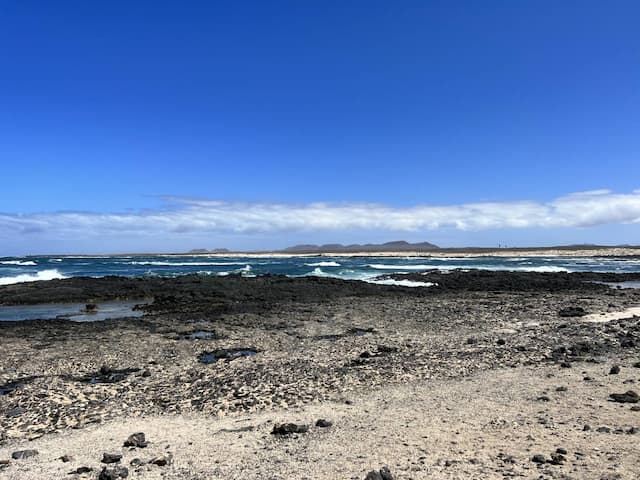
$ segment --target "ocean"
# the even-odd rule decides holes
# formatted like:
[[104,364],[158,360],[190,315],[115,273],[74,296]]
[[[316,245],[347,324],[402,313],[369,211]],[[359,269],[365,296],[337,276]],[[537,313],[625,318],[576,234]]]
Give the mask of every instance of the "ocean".
[[431,269],[447,270],[458,269],[473,269],[544,272],[575,272],[586,271],[624,273],[640,272],[640,259],[632,257],[476,257],[467,258],[447,257],[390,257],[382,256],[360,257],[331,257],[327,256],[307,257],[270,257],[226,256],[153,255],[149,256],[76,256],[0,257],[0,285],[41,280],[48,280],[82,276],[102,277],[111,275],[133,277],[156,275],[171,276],[194,274],[223,276],[233,274],[252,276],[267,274],[281,274],[289,276],[321,276],[370,281],[383,274],[416,272]]

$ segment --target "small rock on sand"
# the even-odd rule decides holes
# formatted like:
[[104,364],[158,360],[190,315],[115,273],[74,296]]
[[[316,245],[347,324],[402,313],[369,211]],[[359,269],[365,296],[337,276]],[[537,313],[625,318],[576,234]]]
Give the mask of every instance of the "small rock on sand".
[[120,462],[122,458],[122,454],[107,453],[103,453],[103,457],[101,461],[102,463],[109,464],[116,463]]
[[378,471],[373,470],[369,472],[366,476],[364,480],[394,480],[394,478],[390,471],[388,467],[384,467]]
[[640,400],[640,396],[634,391],[630,390],[624,393],[613,393],[609,395],[612,401],[620,403],[638,403]]
[[271,433],[273,435],[287,435],[297,433],[305,433],[309,430],[307,425],[299,425],[292,423],[286,423],[282,424],[275,425]]
[[124,443],[124,447],[135,447],[144,448],[148,446],[148,442],[146,440],[144,432],[137,432],[130,435]]
[[12,457],[14,460],[25,459],[36,456],[40,453],[36,450],[31,449],[29,450],[24,450],[16,451],[12,453]]
[[127,468],[123,466],[117,466],[109,468],[104,467],[99,475],[98,480],[117,480],[121,478],[127,478],[129,473]]

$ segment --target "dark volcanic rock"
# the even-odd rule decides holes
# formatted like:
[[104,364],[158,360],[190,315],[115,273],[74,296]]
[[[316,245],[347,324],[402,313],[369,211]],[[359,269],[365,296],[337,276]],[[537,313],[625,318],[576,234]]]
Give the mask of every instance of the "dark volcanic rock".
[[131,434],[124,443],[124,447],[135,447],[144,448],[148,446],[148,443],[145,438],[145,434],[142,432]]
[[373,470],[369,472],[366,476],[364,480],[394,480],[394,477],[391,473],[388,467],[385,466],[378,471]]
[[172,459],[172,455],[170,454],[166,454],[153,458],[149,463],[162,467],[167,465],[171,463]]
[[581,307],[580,307],[570,306],[572,307],[568,307],[561,309],[557,314],[561,317],[579,317],[587,315],[588,312],[586,311]]
[[531,459],[532,462],[539,464],[543,464],[547,461],[544,455],[539,454],[535,454]]
[[27,449],[29,450],[24,450],[16,451],[12,453],[12,457],[14,460],[25,459],[33,457],[38,455],[40,453],[36,450],[32,449]]
[[83,466],[80,467],[79,467],[75,470],[71,472],[69,472],[70,475],[75,474],[83,474],[88,473],[93,471],[93,470],[91,467]]
[[615,366],[612,366],[608,374],[615,375],[620,373],[620,367],[617,365],[613,365]]
[[283,424],[279,424],[275,425],[271,433],[273,435],[288,435],[298,433],[304,433],[308,432],[308,425],[300,425],[292,423],[285,423]]
[[117,480],[121,478],[127,478],[129,474],[128,470],[126,467],[118,465],[118,466],[108,468],[107,466],[103,468],[99,475],[98,480]]
[[86,375],[82,377],[76,378],[76,380],[92,384],[109,383],[116,383],[124,380],[133,373],[140,371],[140,368],[113,369],[103,365],[98,372]]
[[234,348],[232,349],[221,349],[209,352],[203,352],[198,358],[199,362],[204,363],[214,363],[220,360],[232,361],[239,358],[252,356],[257,354],[258,350],[251,348]]
[[107,453],[103,453],[103,457],[101,461],[102,463],[109,464],[116,463],[120,462],[122,458],[122,454]]
[[325,419],[318,419],[315,424],[317,427],[326,428],[330,427],[334,424],[330,421]]
[[630,390],[624,393],[613,393],[609,395],[612,401],[620,403],[638,403],[640,400],[640,396],[634,391]]

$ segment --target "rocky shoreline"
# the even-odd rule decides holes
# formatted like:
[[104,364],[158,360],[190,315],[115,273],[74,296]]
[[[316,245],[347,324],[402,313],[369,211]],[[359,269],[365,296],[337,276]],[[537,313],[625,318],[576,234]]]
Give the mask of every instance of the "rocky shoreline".
[[[323,278],[288,278],[279,276],[214,278],[210,277],[70,279],[0,287],[0,305],[72,301],[89,303],[117,299],[154,299],[143,317],[84,323],[55,320],[0,322],[3,353],[0,357],[0,461],[10,458],[12,451],[60,435],[105,427],[123,419],[203,416],[214,424],[235,418],[282,417],[316,406],[345,405],[411,386],[420,389],[443,382],[456,388],[475,378],[532,369],[573,374],[595,368],[609,372],[613,365],[623,365],[624,382],[595,397],[592,403],[619,404],[625,421],[609,428],[612,433],[640,427],[640,416],[632,410],[634,403],[618,403],[608,395],[640,391],[640,319],[633,316],[601,323],[581,321],[581,315],[620,312],[640,305],[640,289],[613,289],[595,282],[639,280],[640,275],[488,272],[455,272],[444,274],[436,272],[403,276],[437,283],[439,287],[405,288]],[[0,465],[0,478],[48,478],[34,473],[47,462],[36,459],[11,459],[6,466]],[[261,478],[216,476],[203,466],[182,476],[185,459],[174,451],[168,478]],[[145,466],[130,467],[130,478],[156,478]],[[556,394],[541,392],[535,406],[543,412]],[[600,478],[595,471],[581,472],[548,478]],[[419,471],[394,473],[396,478],[428,478]],[[434,478],[457,478],[455,463]],[[78,474],[79,478],[96,478],[101,470],[92,467],[92,471]],[[518,476],[538,479],[539,468]],[[527,457],[517,460],[530,467],[536,462]],[[580,378],[581,388],[590,388],[590,380]],[[555,458],[547,451],[543,466]],[[302,473],[285,478],[311,478]],[[582,416],[580,404],[573,413]]]

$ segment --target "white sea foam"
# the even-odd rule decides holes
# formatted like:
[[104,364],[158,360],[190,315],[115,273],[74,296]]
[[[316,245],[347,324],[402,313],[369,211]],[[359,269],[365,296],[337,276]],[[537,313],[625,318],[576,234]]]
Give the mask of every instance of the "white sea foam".
[[7,261],[0,261],[0,264],[6,265],[23,266],[36,266],[37,264],[36,262],[32,261],[23,261],[13,260],[9,260]]
[[[400,265],[378,264],[369,264],[368,267],[370,268],[382,270],[425,270],[427,269],[442,268],[437,266],[431,265]],[[458,268],[457,266],[452,268]]]
[[571,271],[568,269],[563,267],[551,266],[539,266],[535,267],[524,267],[509,269],[515,271],[536,272],[545,273],[567,272]]
[[24,274],[11,277],[0,277],[0,285],[7,285],[11,284],[28,282],[39,281],[43,281],[56,279],[60,279],[67,278],[58,271],[59,270],[54,269],[44,270],[40,271],[35,274]]
[[306,275],[314,276],[327,277],[331,277],[332,275],[325,272],[319,267],[316,267],[313,271]]
[[135,265],[158,266],[218,266],[241,265],[245,265],[245,263],[229,262],[174,262],[152,261],[133,261],[125,263]]
[[54,259],[49,259],[50,262],[62,262],[62,259],[60,258],[52,258]]
[[340,267],[341,265],[340,263],[333,261],[320,261],[322,262],[309,263],[305,263],[306,266],[321,267]]
[[243,273],[247,273],[252,271],[252,269],[251,265],[247,264],[242,268],[238,270]]

